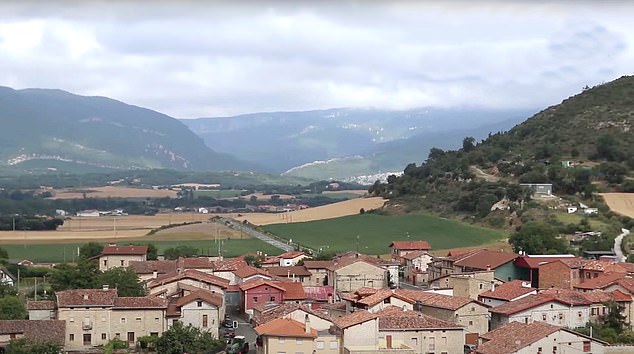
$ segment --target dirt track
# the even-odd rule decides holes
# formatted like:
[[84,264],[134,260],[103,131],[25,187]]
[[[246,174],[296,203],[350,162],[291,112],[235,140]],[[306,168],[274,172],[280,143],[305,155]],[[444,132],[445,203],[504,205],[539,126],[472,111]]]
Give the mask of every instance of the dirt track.
[[613,212],[633,218],[634,218],[634,193],[604,193],[600,195],[604,198],[606,203]]
[[177,196],[177,192],[172,190],[158,190],[146,188],[136,188],[112,186],[105,186],[103,187],[93,187],[53,190],[53,196],[49,199],[80,199],[84,198],[84,193],[86,198],[158,198],[169,197],[174,198]]
[[251,223],[257,225],[265,225],[272,224],[311,221],[334,218],[345,216],[358,214],[361,208],[365,209],[366,211],[379,208],[385,204],[386,200],[379,197],[374,197],[370,198],[361,198],[349,200],[313,208],[306,209],[285,213],[257,213],[243,214],[234,218],[241,221],[246,220]]

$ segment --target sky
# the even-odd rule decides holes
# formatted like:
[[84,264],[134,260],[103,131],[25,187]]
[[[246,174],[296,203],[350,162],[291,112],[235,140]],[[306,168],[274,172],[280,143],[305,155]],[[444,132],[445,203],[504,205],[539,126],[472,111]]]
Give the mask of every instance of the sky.
[[225,116],[252,112],[306,110],[345,107],[379,108],[396,110],[425,107],[545,108],[581,91],[583,87],[597,85],[634,72],[634,2],[534,1],[242,1],[14,1],[0,1],[0,85],[19,89],[35,87],[63,89],[77,94],[106,96],[181,118]]

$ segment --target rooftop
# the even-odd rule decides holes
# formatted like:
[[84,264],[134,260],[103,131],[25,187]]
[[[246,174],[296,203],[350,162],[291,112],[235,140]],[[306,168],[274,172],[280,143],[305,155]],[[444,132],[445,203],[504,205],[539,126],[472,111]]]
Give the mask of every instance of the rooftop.
[[27,310],[54,310],[56,307],[55,301],[51,301],[45,300],[43,301],[27,301],[27,307],[26,305]]
[[555,326],[542,322],[536,321],[529,324],[518,322],[511,322],[501,327],[484,334],[481,337],[487,341],[480,345],[477,350],[477,353],[484,354],[501,354],[514,353],[523,348],[561,329],[560,327]]
[[581,283],[574,285],[574,289],[593,290],[602,289],[607,287],[617,282],[618,280],[627,278],[624,273],[604,273],[595,278],[589,279]]
[[287,290],[285,288],[271,281],[266,280],[259,278],[255,278],[257,279],[252,279],[246,282],[245,282],[238,284],[239,289],[243,291],[244,291],[264,285],[270,286],[279,290],[283,291]]
[[150,261],[129,261],[129,267],[137,274],[151,274],[156,271],[159,274],[166,274],[175,271],[177,268],[177,260],[152,260]]
[[263,269],[250,266],[246,266],[238,269],[233,272],[236,276],[243,279],[246,278],[256,275],[263,275],[269,277],[270,277],[270,275],[267,271]]
[[193,301],[203,301],[216,306],[221,307],[223,303],[223,296],[219,294],[214,293],[201,289],[179,298],[176,303],[176,306],[180,307],[189,303]]
[[369,312],[364,310],[360,310],[354,312],[338,318],[334,320],[335,325],[340,328],[343,329],[363,323],[378,318],[378,315]]
[[536,269],[541,265],[553,262],[560,260],[573,260],[578,261],[582,258],[576,257],[573,255],[522,255],[517,258],[514,263],[516,266],[525,268]]
[[0,320],[0,335],[5,335],[9,336],[13,334],[20,334],[27,338],[40,342],[41,341],[52,341],[61,345],[64,345],[66,333],[65,330],[66,328],[65,321],[59,320]]
[[333,261],[330,260],[326,261],[320,261],[304,260],[304,266],[308,269],[326,269],[330,268],[333,264]]
[[289,302],[277,306],[263,311],[257,316],[255,316],[254,321],[256,325],[260,325],[271,321],[276,318],[282,318],[287,315],[295,311],[300,310],[326,320],[332,322],[332,319],[327,315],[323,313],[313,310],[308,306],[304,304],[300,304],[293,302]]
[[307,332],[304,324],[291,319],[277,318],[273,320],[256,327],[255,330],[257,334],[266,336],[289,337],[312,338],[317,338],[317,332],[314,328]]
[[282,282],[273,282],[284,289],[284,300],[302,300],[306,299],[306,295],[302,283],[300,282],[280,281]]
[[416,311],[407,311],[395,306],[390,306],[385,309],[377,313],[379,320],[379,330],[405,330],[434,329],[463,329],[463,327],[436,318]]
[[452,310],[454,311],[471,303],[475,303],[487,307],[487,306],[475,300],[466,297],[452,296],[413,290],[399,289],[395,292],[405,297],[416,301],[420,301],[422,305],[426,306],[442,308]]
[[411,304],[415,304],[415,301],[400,294],[396,293],[389,289],[378,289],[374,294],[364,297],[356,302],[368,306],[373,306],[383,301],[388,298],[393,297],[400,299]]
[[454,263],[455,266],[465,267],[473,269],[478,269],[482,270],[491,269],[495,269],[505,264],[515,260],[519,255],[513,253],[484,250],[479,251],[467,254],[467,255]]
[[431,245],[426,241],[422,240],[417,240],[419,241],[394,241],[388,246],[394,249],[401,250],[429,250],[431,249]]
[[117,255],[147,255],[148,247],[149,246],[129,245],[122,246],[116,245],[109,245],[104,247],[102,252],[100,256]]
[[148,288],[152,288],[169,283],[180,280],[185,279],[191,279],[210,284],[215,285],[221,288],[227,288],[229,284],[229,280],[213,275],[200,271],[193,269],[188,269],[183,271],[177,271],[164,275],[152,280],[147,284]]
[[517,298],[531,293],[536,291],[537,289],[531,287],[529,282],[524,281],[520,280],[513,280],[498,286],[493,290],[485,291],[478,296],[489,298],[503,300],[507,301],[511,301]]
[[119,297],[115,298],[114,307],[122,309],[138,309],[161,308],[166,308],[167,304],[164,300],[151,296],[146,296],[144,297]]
[[102,289],[76,289],[72,290],[56,291],[57,303],[57,307],[90,307],[94,306],[103,307],[110,307],[114,306],[117,295],[117,290],[113,289],[104,290]]
[[306,276],[310,277],[312,274],[306,267],[302,266],[289,266],[285,267],[275,266],[273,267],[267,267],[266,269],[269,274],[280,277],[288,277],[290,278],[294,276]]

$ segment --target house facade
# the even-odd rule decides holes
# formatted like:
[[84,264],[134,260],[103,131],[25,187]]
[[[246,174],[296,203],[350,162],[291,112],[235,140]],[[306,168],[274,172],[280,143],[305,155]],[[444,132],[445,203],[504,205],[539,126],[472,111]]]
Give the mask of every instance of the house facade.
[[334,264],[328,273],[328,285],[333,286],[336,292],[352,292],[360,288],[365,287],[380,289],[387,286],[387,271],[381,267],[361,259],[347,259]]
[[133,245],[127,246],[109,245],[104,247],[102,253],[98,256],[99,268],[100,271],[105,271],[112,268],[119,267],[128,267],[132,261],[147,261],[147,254],[148,246],[139,246]]

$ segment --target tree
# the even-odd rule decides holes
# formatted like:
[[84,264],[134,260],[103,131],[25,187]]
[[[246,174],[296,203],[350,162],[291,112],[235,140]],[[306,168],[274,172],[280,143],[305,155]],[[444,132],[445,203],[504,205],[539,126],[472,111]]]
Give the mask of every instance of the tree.
[[5,249],[0,247],[0,259],[8,259],[8,253]]
[[462,144],[462,148],[464,152],[469,152],[475,149],[475,138],[471,137],[465,137],[463,140]]
[[618,160],[621,154],[618,142],[614,136],[609,134],[605,134],[597,139],[596,147],[597,157],[605,159],[609,161],[614,161]]
[[260,267],[260,260],[257,256],[253,255],[247,255],[244,257],[244,261],[249,265],[255,267]]
[[610,183],[618,184],[623,182],[626,175],[628,171],[626,167],[620,163],[614,162],[606,162],[598,166],[598,171],[604,175],[606,180]]
[[0,298],[0,320],[17,320],[28,319],[28,313],[23,303],[15,296],[5,296]]
[[172,327],[163,333],[156,343],[157,352],[164,354],[181,354],[185,353],[192,354],[200,354],[209,352],[213,352],[213,349],[221,348],[225,345],[224,341],[216,339],[208,332],[203,331],[190,325],[185,326],[180,322],[176,322]]
[[623,305],[613,301],[608,301],[602,305],[606,306],[607,313],[603,316],[602,321],[604,325],[615,330],[619,335],[625,329],[626,323],[626,317],[623,313],[625,309]]
[[547,254],[564,253],[568,252],[568,247],[565,241],[558,237],[557,230],[549,225],[533,222],[529,222],[525,224],[509,238],[509,242],[512,246],[515,252],[523,251],[529,254]]
[[83,244],[79,249],[79,257],[84,260],[92,258],[98,256],[102,253],[103,249],[104,246],[102,244],[95,242],[88,242],[90,243]]
[[191,257],[197,255],[197,249],[193,247],[185,245],[181,245],[176,247],[165,249],[164,254],[164,258],[171,260],[177,259],[180,257]]
[[5,350],[4,354],[60,354],[63,350],[63,346],[56,343],[52,341],[34,341],[30,339],[24,338],[11,340]]
[[50,278],[51,287],[54,291],[58,291],[70,289],[87,289],[99,286],[96,282],[96,278],[99,273],[98,265],[94,262],[88,261],[80,261],[80,263],[76,265],[70,265],[66,263],[56,266]]
[[157,260],[158,258],[158,250],[156,246],[154,244],[150,243],[143,244],[141,243],[136,243],[132,245],[146,246],[148,247],[147,254],[147,260]]
[[131,268],[115,267],[103,272],[96,277],[95,287],[99,288],[106,284],[111,288],[117,289],[118,296],[125,297],[131,297],[146,296],[143,285],[141,284],[137,275]]

